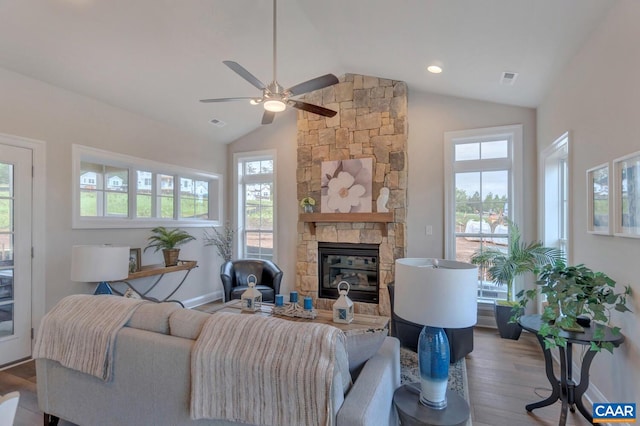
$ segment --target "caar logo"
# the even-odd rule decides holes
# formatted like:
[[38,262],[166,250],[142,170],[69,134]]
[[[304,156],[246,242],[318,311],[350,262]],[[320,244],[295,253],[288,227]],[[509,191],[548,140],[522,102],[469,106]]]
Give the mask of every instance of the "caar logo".
[[618,422],[630,422],[634,423],[636,419],[636,403],[594,403],[593,408],[593,423]]

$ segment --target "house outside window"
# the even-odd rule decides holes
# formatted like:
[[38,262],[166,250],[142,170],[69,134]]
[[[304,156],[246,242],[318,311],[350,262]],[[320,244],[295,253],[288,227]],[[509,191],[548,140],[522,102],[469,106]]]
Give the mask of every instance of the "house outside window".
[[73,228],[120,228],[166,226],[219,226],[222,207],[220,196],[221,176],[200,171],[104,151],[78,145],[73,145],[74,179]]
[[[522,173],[522,126],[517,125],[482,129],[445,133],[445,191],[446,197],[445,210],[445,251],[447,258],[468,262],[475,251],[492,248],[508,252],[508,219],[521,224]],[[484,271],[479,270],[478,291],[478,301],[493,304],[494,300],[506,299],[506,285],[496,285],[488,279]]]
[[275,164],[276,158],[275,151],[263,151],[259,152],[239,153],[234,155],[235,175],[235,217],[237,222],[238,252],[238,258],[256,258],[270,260],[274,260],[276,249],[274,238],[275,228],[276,207],[275,203],[276,181]]

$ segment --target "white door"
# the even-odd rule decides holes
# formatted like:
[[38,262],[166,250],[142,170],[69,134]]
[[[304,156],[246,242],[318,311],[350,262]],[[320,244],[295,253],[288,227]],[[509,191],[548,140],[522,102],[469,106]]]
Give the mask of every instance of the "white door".
[[4,145],[0,145],[0,366],[31,356],[31,290],[32,286],[31,267],[32,173],[32,150]]

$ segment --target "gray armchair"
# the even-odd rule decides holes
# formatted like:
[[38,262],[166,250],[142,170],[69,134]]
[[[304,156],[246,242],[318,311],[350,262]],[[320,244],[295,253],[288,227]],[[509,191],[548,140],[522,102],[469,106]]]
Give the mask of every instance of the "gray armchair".
[[255,259],[240,259],[226,262],[221,269],[221,275],[225,296],[225,302],[235,299],[240,299],[243,292],[248,289],[247,277],[252,274],[256,276],[257,280],[256,289],[262,293],[263,301],[268,302],[275,302],[275,294],[280,293],[280,287],[283,274],[279,267],[272,262],[267,260]]

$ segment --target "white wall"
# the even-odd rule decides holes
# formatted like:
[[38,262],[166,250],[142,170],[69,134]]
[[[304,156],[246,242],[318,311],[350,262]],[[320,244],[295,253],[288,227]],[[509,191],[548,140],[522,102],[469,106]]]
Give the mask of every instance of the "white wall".
[[[231,171],[233,160],[233,153],[256,151],[268,149],[276,149],[276,231],[274,237],[277,252],[274,261],[283,271],[283,277],[281,287],[281,293],[286,294],[295,288],[295,282],[297,227],[298,214],[300,210],[297,198],[296,169],[297,165],[297,126],[296,121],[297,113],[293,110],[278,114],[273,124],[262,126],[253,132],[228,145],[227,160]],[[233,200],[232,178],[230,173],[227,188],[230,200]],[[227,213],[232,217],[231,201]]]
[[[409,87],[409,138],[408,219],[407,224],[408,246],[408,257],[442,257],[444,253],[444,201],[443,148],[444,132],[448,131],[497,126],[511,124],[524,124],[525,189],[526,225],[522,226],[526,238],[532,239],[536,237],[535,180],[536,167],[535,156],[535,109],[523,108],[413,91]],[[277,222],[278,265],[283,269],[283,293],[294,287],[295,271],[297,216],[300,210],[296,198],[297,135],[295,114],[289,111],[277,118],[273,125],[263,127],[229,145],[229,162],[233,153],[271,148],[277,150],[277,182],[278,188],[277,203],[278,207]],[[426,237],[424,229],[427,224],[433,225],[433,236]]]
[[[24,137],[44,141],[46,145],[46,247],[36,247],[36,255],[46,253],[45,274],[46,282],[34,282],[35,297],[44,297],[47,310],[64,296],[77,293],[92,293],[93,287],[88,284],[69,281],[71,245],[109,243],[145,248],[149,229],[107,230],[71,230],[71,194],[72,182],[71,144],[80,144],[143,158],[222,174],[226,173],[225,153],[226,147],[147,118],[0,68],[0,133]],[[185,300],[216,291],[222,292],[218,273],[220,262],[212,247],[204,248],[200,239],[184,246],[181,258],[198,260],[200,267],[194,270],[182,289],[175,295],[177,299]],[[162,263],[162,254],[149,251],[143,254],[142,264]],[[203,229],[189,228],[195,236],[200,237]],[[166,279],[176,279],[167,275]]]
[[[523,124],[524,209],[524,223],[519,224],[526,242],[536,238],[535,181],[536,172],[535,149],[536,132],[535,127],[535,109],[524,108],[427,93],[416,93],[409,88],[409,139],[408,146],[409,158],[408,223],[407,227],[408,243],[408,257],[444,257],[444,132],[517,124]],[[424,229],[428,224],[433,226],[433,235],[427,236]]]
[[572,143],[570,157],[572,188],[570,201],[573,213],[571,219],[571,247],[574,264],[583,263],[594,270],[603,271],[617,281],[619,291],[625,285],[631,285],[634,291],[633,314],[614,315],[614,323],[621,327],[626,339],[625,343],[611,355],[607,353],[597,354],[591,369],[592,382],[610,402],[636,402],[640,400],[640,268],[640,240],[626,238],[592,235],[587,233],[586,169],[604,162],[640,150],[640,85],[638,79],[640,68],[640,2],[620,1],[557,79],[538,110],[538,153],[564,132],[569,130]]

